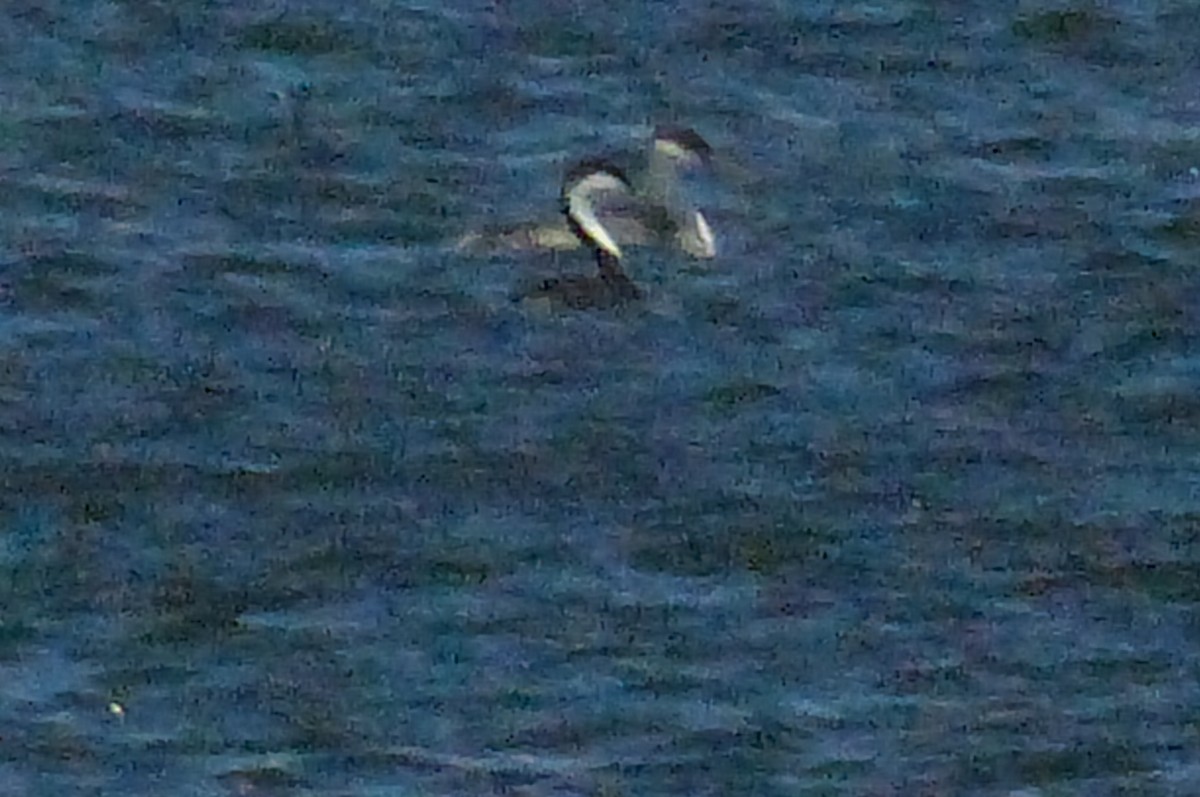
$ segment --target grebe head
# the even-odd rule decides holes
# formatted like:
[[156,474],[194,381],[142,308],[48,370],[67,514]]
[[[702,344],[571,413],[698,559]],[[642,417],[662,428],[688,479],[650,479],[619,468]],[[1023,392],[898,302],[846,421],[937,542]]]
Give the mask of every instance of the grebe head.
[[709,165],[712,157],[712,150],[709,144],[695,131],[689,128],[658,126],[654,132],[654,156],[662,158],[674,164],[676,168],[690,168]]
[[709,259],[716,256],[716,237],[704,214],[691,202],[682,183],[683,175],[710,167],[712,159],[712,148],[697,132],[689,128],[661,126],[655,129],[645,192],[647,196],[663,206],[671,216],[676,232],[676,242],[682,249],[693,257]]
[[597,215],[602,207],[615,201],[628,205],[632,194],[631,185],[622,171],[612,164],[602,160],[589,160],[580,163],[571,169],[565,177],[562,190],[563,208],[571,228],[584,243],[619,259],[623,256],[620,247]]

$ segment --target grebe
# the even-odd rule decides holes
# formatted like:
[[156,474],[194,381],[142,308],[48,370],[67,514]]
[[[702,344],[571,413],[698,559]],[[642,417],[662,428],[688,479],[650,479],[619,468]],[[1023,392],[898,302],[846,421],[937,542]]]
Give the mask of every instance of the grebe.
[[708,168],[713,150],[695,131],[685,128],[658,127],[641,166],[628,172],[609,159],[590,158],[568,169],[561,190],[566,217],[550,223],[529,223],[465,234],[457,243],[458,250],[481,254],[528,250],[569,250],[598,244],[621,259],[623,246],[658,245],[677,248],[695,258],[715,258],[717,251],[716,238],[707,219],[692,201],[682,178]]

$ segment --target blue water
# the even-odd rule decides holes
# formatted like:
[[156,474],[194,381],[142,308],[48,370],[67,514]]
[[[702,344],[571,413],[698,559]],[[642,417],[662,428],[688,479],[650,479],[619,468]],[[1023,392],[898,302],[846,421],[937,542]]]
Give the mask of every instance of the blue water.
[[[609,3],[15,2],[0,17],[0,794],[1039,795],[1200,794],[1200,72],[1194,3]],[[470,254],[454,246],[466,231],[554,215],[562,169],[587,152],[637,146],[659,122],[694,126],[718,153],[705,201],[723,250],[712,264],[646,249],[629,262],[644,299],[586,311],[518,298],[545,277],[591,272],[586,252]]]

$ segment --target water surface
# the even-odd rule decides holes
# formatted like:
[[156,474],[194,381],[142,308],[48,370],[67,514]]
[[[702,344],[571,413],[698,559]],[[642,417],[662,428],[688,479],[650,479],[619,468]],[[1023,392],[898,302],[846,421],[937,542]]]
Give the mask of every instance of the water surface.
[[[1193,795],[1200,786],[1197,606],[1200,595],[1200,289],[1200,70],[1191,3],[593,3],[567,2],[346,4],[290,0],[252,8],[240,3],[13,2],[0,17],[0,776],[3,794],[502,794]],[[711,266],[647,250],[629,264],[647,299],[591,312],[515,300],[524,285],[592,268],[586,253],[471,255],[453,246],[465,231],[554,214],[561,171],[582,153],[639,145],[662,122],[695,126],[720,154],[705,198],[724,250]]]

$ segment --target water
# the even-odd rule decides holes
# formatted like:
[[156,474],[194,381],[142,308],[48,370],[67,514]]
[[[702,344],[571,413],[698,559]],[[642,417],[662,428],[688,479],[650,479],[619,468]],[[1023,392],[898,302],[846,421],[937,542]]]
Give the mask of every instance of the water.
[[[665,794],[1192,795],[1200,788],[1197,610],[1200,557],[1200,293],[1196,286],[1200,190],[1200,17],[1189,3],[706,3],[310,3],[9,3],[0,24],[0,794]],[[648,251],[631,266],[648,297],[617,309],[585,311],[513,300],[522,288],[556,273],[588,273],[585,253],[463,255],[452,244],[465,230],[553,214],[562,167],[587,151],[638,144],[659,121],[694,125],[721,155],[708,203],[724,252],[711,267]]]

